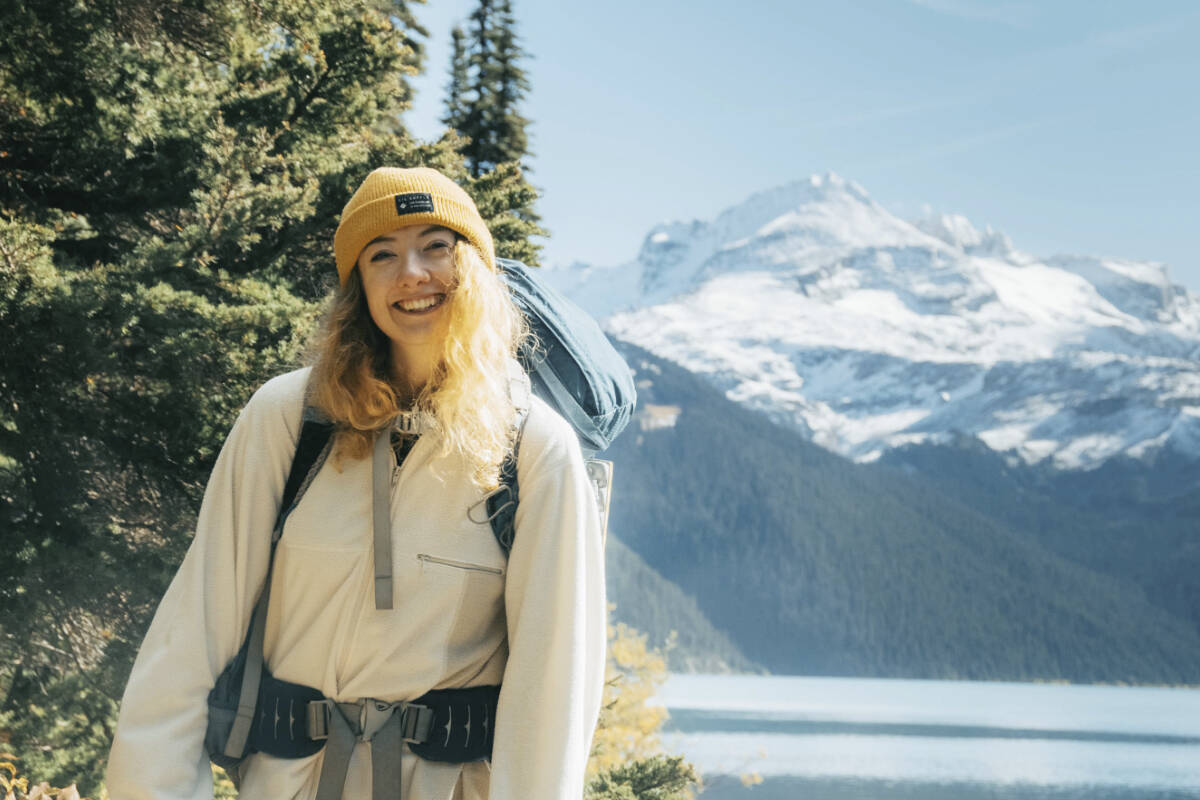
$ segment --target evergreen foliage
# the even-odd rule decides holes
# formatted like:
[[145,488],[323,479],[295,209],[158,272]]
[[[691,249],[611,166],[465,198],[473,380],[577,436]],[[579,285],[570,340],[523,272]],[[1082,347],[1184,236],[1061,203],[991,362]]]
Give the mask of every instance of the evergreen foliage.
[[518,112],[518,105],[530,89],[528,79],[518,62],[527,55],[518,42],[511,0],[480,0],[470,17],[470,27],[466,33],[460,26],[452,32],[452,52],[446,111],[443,122],[468,139],[461,149],[472,175],[476,177],[506,162],[522,163],[530,154],[527,132],[529,121]]
[[483,216],[503,231],[505,246],[498,246],[498,254],[537,267],[541,246],[529,239],[548,235],[534,207],[538,193],[523,175],[529,171],[528,120],[519,113],[518,106],[531,87],[519,62],[528,55],[519,46],[511,0],[479,0],[467,30],[457,26],[452,32],[452,52],[446,94],[446,112],[442,120],[459,138],[452,141],[465,159],[476,197],[497,197],[505,213],[479,206]]
[[527,182],[521,169],[515,162],[506,162],[474,179],[464,176],[460,182],[471,192],[496,241],[497,256],[521,261],[528,266],[538,266],[541,246],[530,237],[548,235],[539,224],[540,217],[532,210],[538,195],[536,189]]
[[519,113],[517,106],[530,90],[530,83],[518,62],[529,55],[520,47],[516,32],[516,23],[511,0],[498,0],[496,8],[496,22],[493,33],[495,45],[493,63],[487,66],[491,81],[496,87],[495,102],[492,107],[493,119],[492,146],[496,164],[506,161],[520,161],[530,154],[527,132],[529,120]]
[[665,756],[657,756],[629,763],[603,775],[590,784],[585,795],[585,800],[691,800],[690,787],[700,781],[693,768],[680,757]]
[[[608,452],[620,477],[619,502],[614,502],[610,526],[648,565],[695,597],[701,611],[750,658],[777,672],[822,675],[1175,683],[1200,682],[1200,633],[1190,620],[1148,600],[1145,590],[1127,576],[1105,572],[1049,547],[1046,532],[977,510],[927,479],[886,466],[853,464],[731,402],[699,378],[630,345],[623,350],[638,373],[640,403],[680,406],[674,427],[627,431]],[[1133,543],[1091,539],[1113,561]],[[1007,494],[992,501],[1020,505],[1024,498]]]
[[469,90],[470,71],[466,49],[466,35],[461,26],[456,25],[451,32],[451,54],[450,77],[445,87],[446,95],[446,114],[441,118],[442,123],[460,132],[467,114],[467,97]]

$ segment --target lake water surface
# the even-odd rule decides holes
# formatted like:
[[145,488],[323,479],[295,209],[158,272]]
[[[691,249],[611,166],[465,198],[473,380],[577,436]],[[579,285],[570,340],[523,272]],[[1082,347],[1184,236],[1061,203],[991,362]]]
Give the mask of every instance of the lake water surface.
[[[658,696],[671,714],[663,740],[669,751],[684,754],[705,776],[704,800],[792,800],[1152,800],[1200,799],[1200,690],[994,682],[744,676],[671,675]],[[764,781],[747,789],[739,777],[755,773]]]

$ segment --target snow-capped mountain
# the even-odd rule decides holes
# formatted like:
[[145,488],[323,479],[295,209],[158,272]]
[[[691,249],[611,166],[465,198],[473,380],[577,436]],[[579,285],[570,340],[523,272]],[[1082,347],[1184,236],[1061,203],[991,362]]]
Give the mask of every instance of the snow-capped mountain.
[[658,225],[649,232],[635,261],[611,267],[581,265],[547,270],[552,282],[599,318],[610,332],[708,377],[730,397],[806,432],[817,443],[858,460],[871,460],[890,447],[965,433],[975,435],[997,450],[1014,451],[1029,463],[1046,459],[1062,468],[1088,468],[1118,453],[1144,457],[1166,447],[1200,460],[1200,296],[1171,283],[1160,264],[1078,256],[1039,258],[1017,250],[1006,236],[989,228],[981,231],[960,215],[910,222],[891,214],[854,183],[829,173],[757,194],[710,221]]

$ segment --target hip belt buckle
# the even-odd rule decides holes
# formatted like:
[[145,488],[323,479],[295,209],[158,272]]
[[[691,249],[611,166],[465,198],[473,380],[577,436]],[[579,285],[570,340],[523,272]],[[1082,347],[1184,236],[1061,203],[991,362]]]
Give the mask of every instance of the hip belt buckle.
[[403,713],[406,703],[400,702],[392,703],[372,699],[368,699],[361,702],[359,716],[358,735],[360,740],[368,742],[386,725],[395,711]]
[[307,710],[307,731],[310,739],[317,741],[329,739],[329,715],[336,713],[342,715],[350,725],[355,737],[363,741],[371,741],[388,722],[394,714],[399,715],[399,723],[403,741],[416,744],[424,743],[428,739],[435,715],[433,707],[407,702],[388,702],[371,699],[353,703],[339,703],[327,699],[308,703]]

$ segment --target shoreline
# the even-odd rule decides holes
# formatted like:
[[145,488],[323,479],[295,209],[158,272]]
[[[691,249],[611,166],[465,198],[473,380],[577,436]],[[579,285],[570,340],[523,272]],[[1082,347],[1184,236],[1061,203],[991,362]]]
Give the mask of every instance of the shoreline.
[[744,784],[738,775],[714,774],[698,795],[701,800],[832,800],[1195,800],[1200,787],[1133,787],[1100,784],[1067,786],[1023,783],[989,783],[963,781],[942,783],[925,781],[912,782],[876,779],[837,778],[765,777],[760,783]]
[[675,677],[703,677],[707,678],[734,677],[790,678],[816,680],[858,680],[924,682],[950,682],[1025,685],[1092,686],[1130,688],[1195,689],[1200,689],[1200,683],[1149,683],[1118,681],[1075,681],[1063,678],[1014,679],[1004,678],[924,677],[853,675],[830,675],[753,672],[726,672],[716,673],[694,672],[668,672],[668,679]]

